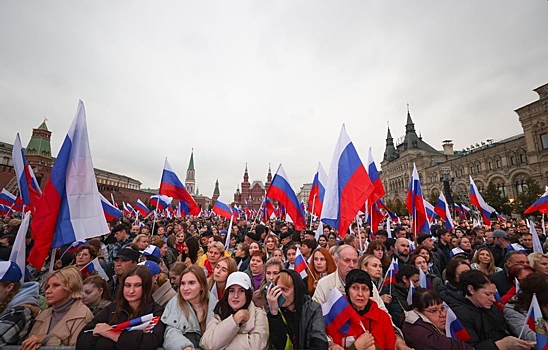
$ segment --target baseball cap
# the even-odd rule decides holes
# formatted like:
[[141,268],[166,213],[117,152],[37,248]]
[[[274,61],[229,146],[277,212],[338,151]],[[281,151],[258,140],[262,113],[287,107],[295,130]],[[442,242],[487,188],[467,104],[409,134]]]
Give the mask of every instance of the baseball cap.
[[502,230],[498,229],[493,231],[493,234],[490,235],[489,238],[508,238],[508,236],[506,232]]
[[15,263],[11,261],[0,261],[0,281],[17,282],[21,281],[22,273],[20,267]]
[[147,267],[153,276],[158,274],[162,272],[161,271],[160,267],[156,262],[148,260],[145,261],[138,264],[139,266],[143,266]]
[[120,249],[117,255],[114,259],[114,260],[120,258],[126,261],[133,261],[138,262],[139,258],[139,252],[136,251],[130,248],[123,248],[121,249]]
[[228,277],[225,289],[227,289],[231,286],[234,285],[238,285],[242,287],[246,290],[249,290],[251,287],[251,282],[250,278],[246,273],[237,271],[230,274]]

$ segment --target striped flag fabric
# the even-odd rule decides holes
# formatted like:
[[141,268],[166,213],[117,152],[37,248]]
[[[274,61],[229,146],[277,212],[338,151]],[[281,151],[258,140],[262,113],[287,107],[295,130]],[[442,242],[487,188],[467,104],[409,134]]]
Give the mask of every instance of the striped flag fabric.
[[143,330],[150,326],[152,327],[148,332],[152,332],[154,327],[158,322],[161,316],[155,316],[151,313],[146,315],[129,320],[125,322],[120,323],[116,325],[113,325],[110,331],[120,332],[124,330],[128,331]]
[[308,265],[306,261],[299,248],[297,248],[294,266],[294,270],[300,274],[301,278],[303,278],[307,277],[307,271]]
[[454,339],[459,340],[466,342],[470,340],[470,336],[469,334],[450,307],[444,302],[443,304],[446,310],[446,336]]
[[536,338],[537,342],[536,347],[537,350],[548,350],[548,341],[547,324],[543,317],[543,314],[537,299],[536,294],[533,294],[531,302],[526,318],[526,323],[529,328],[536,333]]
[[85,279],[90,276],[93,275],[97,274],[98,275],[106,281],[109,281],[109,277],[101,266],[97,256],[95,259],[94,259],[85,266],[80,270],[83,279]]

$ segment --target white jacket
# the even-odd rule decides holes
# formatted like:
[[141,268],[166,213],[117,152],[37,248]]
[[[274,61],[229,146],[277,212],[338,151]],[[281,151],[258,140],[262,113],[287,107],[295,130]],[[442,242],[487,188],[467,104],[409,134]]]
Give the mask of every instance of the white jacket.
[[[161,318],[162,321],[166,326],[164,337],[163,348],[166,350],[180,350],[186,347],[195,347],[190,338],[196,342],[203,335],[197,317],[190,304],[187,302],[189,313],[189,319],[186,318],[183,311],[179,305],[178,301],[178,297],[174,297],[167,304]],[[209,299],[208,310],[206,318],[206,324],[210,321],[213,315],[213,310],[216,305],[217,301],[216,297],[211,293],[209,293]]]
[[267,348],[269,338],[268,327],[268,322],[266,313],[262,308],[256,307],[252,301],[248,308],[250,315],[249,320],[241,325],[236,324],[232,316],[221,321],[219,315],[215,314],[211,320],[207,325],[206,330],[201,339],[201,345],[204,350],[263,350]]

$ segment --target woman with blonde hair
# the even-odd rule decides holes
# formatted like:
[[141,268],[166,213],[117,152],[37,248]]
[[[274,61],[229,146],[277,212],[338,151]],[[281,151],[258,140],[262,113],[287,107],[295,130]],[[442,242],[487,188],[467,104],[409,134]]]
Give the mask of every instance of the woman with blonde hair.
[[219,260],[224,254],[225,251],[224,246],[221,242],[214,241],[208,245],[208,249],[206,254],[202,256],[202,258],[198,260],[197,265],[205,268],[207,272],[207,277],[212,277],[215,267]]
[[315,290],[317,284],[320,279],[337,270],[337,268],[333,259],[333,258],[327,249],[319,247],[315,249],[311,256],[309,267],[307,271],[308,275],[304,280],[307,290],[308,295],[312,296],[314,294]]
[[213,316],[213,311],[217,301],[214,295],[208,291],[207,284],[207,279],[202,268],[193,264],[183,271],[177,295],[167,304],[161,319],[166,324],[166,328],[163,346],[164,350],[185,350],[200,349],[199,344],[207,324]]
[[265,237],[264,242],[264,250],[266,254],[266,258],[267,260],[271,258],[273,254],[273,251],[277,248],[279,248],[279,241],[278,237],[274,234],[270,233]]
[[485,247],[480,247],[476,252],[472,260],[472,264],[470,265],[471,269],[475,270],[479,270],[489,275],[493,274],[502,270],[500,267],[495,266],[493,254],[489,249]]
[[145,234],[139,234],[134,238],[133,243],[135,243],[139,249],[141,251],[145,250],[148,247],[149,243],[149,237]]
[[528,255],[529,265],[536,271],[548,276],[548,254],[544,254],[539,252],[534,252]]
[[44,285],[46,302],[50,307],[45,310],[37,316],[29,337],[22,343],[21,350],[34,350],[43,345],[54,346],[75,346],[78,335],[85,325],[93,319],[93,314],[83,302],[83,291],[82,278],[79,270],[71,265],[55,271],[48,276]]
[[225,292],[225,288],[227,279],[233,272],[237,271],[237,265],[234,259],[226,257],[221,257],[216,265],[212,276],[208,280],[208,288],[212,293],[218,300],[222,299]]
[[273,257],[266,261],[263,267],[264,275],[258,289],[254,291],[253,296],[253,303],[258,307],[265,309],[267,305],[265,289],[266,284],[270,281],[273,281],[275,278],[283,268],[283,263],[280,259]]

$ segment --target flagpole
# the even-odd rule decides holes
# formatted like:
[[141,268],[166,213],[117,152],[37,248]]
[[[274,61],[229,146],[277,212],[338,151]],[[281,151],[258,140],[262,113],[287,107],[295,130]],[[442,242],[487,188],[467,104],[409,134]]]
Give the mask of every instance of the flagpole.
[[266,196],[264,196],[261,204],[258,211],[257,212],[257,213],[254,218],[253,222],[253,226],[252,227],[254,226],[255,222],[256,221],[258,217],[261,212],[261,210],[265,201]]
[[[518,337],[518,339],[521,339],[521,337],[523,334],[524,330],[527,325],[528,318],[529,318],[532,311],[533,305],[532,299],[527,315],[526,313],[526,315],[524,323],[520,333]],[[536,298],[536,293],[533,293],[533,298]]]
[[[152,231],[151,229],[151,234],[154,235],[154,229],[156,221],[156,218],[153,222]],[[158,195],[156,206],[156,210],[154,211],[158,210],[159,200],[160,202],[159,192]],[[180,203],[179,204],[180,206]]]
[[316,194],[314,194],[312,206],[310,214],[310,230],[312,230],[312,216],[314,212],[315,202]]

